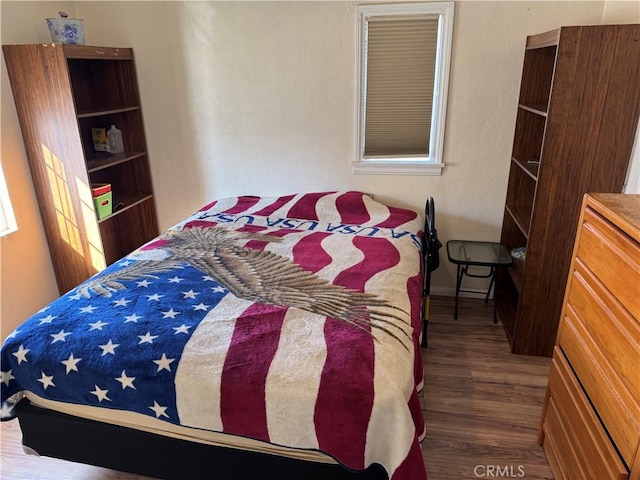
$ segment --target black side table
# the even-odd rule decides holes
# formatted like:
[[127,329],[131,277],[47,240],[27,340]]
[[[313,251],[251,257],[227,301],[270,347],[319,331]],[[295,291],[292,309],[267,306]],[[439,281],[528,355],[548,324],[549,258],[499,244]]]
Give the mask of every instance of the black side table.
[[[461,289],[461,285],[463,276],[467,276],[477,278],[491,278],[489,286],[485,296],[485,302],[487,302],[492,288],[495,284],[495,280],[497,268],[502,267],[509,267],[512,263],[512,258],[509,252],[505,246],[499,243],[462,240],[451,240],[447,242],[447,253],[449,261],[457,265],[457,274],[454,319],[457,319],[459,292],[479,293],[475,291]],[[490,269],[488,274],[476,274],[469,271],[469,267],[486,267]],[[493,324],[497,323],[497,293],[494,293],[494,315]]]

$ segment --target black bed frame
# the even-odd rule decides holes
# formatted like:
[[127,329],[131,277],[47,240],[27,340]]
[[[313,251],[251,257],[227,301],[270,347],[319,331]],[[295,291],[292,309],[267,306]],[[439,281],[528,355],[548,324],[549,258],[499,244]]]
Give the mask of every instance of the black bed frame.
[[17,404],[16,409],[23,436],[22,444],[43,456],[51,457],[169,480],[213,479],[326,480],[387,480],[388,476],[383,468],[376,464],[361,472],[350,471],[338,464],[325,464],[230,448],[202,444],[81,418],[37,407],[24,398]]
[[[380,465],[374,464],[364,471],[351,471],[340,465],[311,462],[268,454],[202,444],[81,418],[33,406],[25,397],[15,406],[23,437],[23,445],[41,455],[169,480],[223,479],[236,480],[248,479],[275,480],[388,480],[388,475]],[[435,227],[433,198],[428,197],[425,208],[425,224],[422,248],[424,273],[423,296],[423,331],[422,346],[427,347],[427,330],[431,272],[439,266],[439,249],[442,245],[438,240]]]

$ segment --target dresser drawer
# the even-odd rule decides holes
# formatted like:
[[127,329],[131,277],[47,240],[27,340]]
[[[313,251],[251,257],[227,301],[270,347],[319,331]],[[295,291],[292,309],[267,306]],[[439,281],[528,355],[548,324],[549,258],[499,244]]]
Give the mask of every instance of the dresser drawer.
[[629,478],[629,472],[620,458],[577,381],[560,349],[556,346],[549,378],[549,397],[543,421],[544,442],[545,450],[552,450],[553,463],[561,472],[554,471],[555,478],[578,479],[610,479],[625,480]]
[[638,254],[639,248],[638,242],[633,239],[605,220],[598,214],[588,207],[584,214],[584,221],[581,228],[581,235],[577,255],[605,286],[636,319],[640,318],[640,259]]
[[[640,323],[627,311],[582,262],[577,259],[570,280],[570,287],[567,299],[567,304],[575,313],[599,350],[604,354],[613,371],[617,374],[635,399],[640,399]],[[562,327],[558,343],[562,346],[563,338]]]
[[637,449],[640,436],[639,428],[637,419],[640,418],[640,409],[636,400],[631,394],[611,367],[603,353],[597,346],[571,308],[567,308],[566,314],[559,344],[565,354],[603,422],[625,461],[630,465]]

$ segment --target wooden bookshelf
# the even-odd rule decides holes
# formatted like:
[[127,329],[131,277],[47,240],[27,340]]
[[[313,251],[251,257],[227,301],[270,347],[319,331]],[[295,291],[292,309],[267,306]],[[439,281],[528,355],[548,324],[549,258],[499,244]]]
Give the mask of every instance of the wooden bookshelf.
[[527,38],[523,66],[501,239],[508,248],[527,247],[526,259],[512,268],[510,273],[498,276],[499,311],[514,353],[550,356],[554,345],[582,197],[587,192],[621,192],[630,158],[640,110],[640,26],[630,25],[566,27]]
[[[65,293],[97,272],[159,234],[133,53],[133,49],[52,44],[4,45],[3,50],[47,239],[60,293]],[[109,128],[113,123],[122,131],[126,152],[113,155],[93,150],[92,128]],[[98,221],[89,188],[92,183],[111,183],[114,206],[120,206],[111,215]]]

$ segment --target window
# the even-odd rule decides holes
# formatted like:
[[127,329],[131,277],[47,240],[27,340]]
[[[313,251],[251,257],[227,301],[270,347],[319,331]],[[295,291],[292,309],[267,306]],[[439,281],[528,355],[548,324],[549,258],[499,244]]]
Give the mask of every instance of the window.
[[17,230],[17,226],[8,194],[8,192],[1,166],[0,167],[0,237]]
[[355,173],[382,174],[416,174],[439,175],[443,166],[442,157],[454,7],[452,2],[384,5],[357,6],[359,46],[358,60],[357,156],[353,165]]

